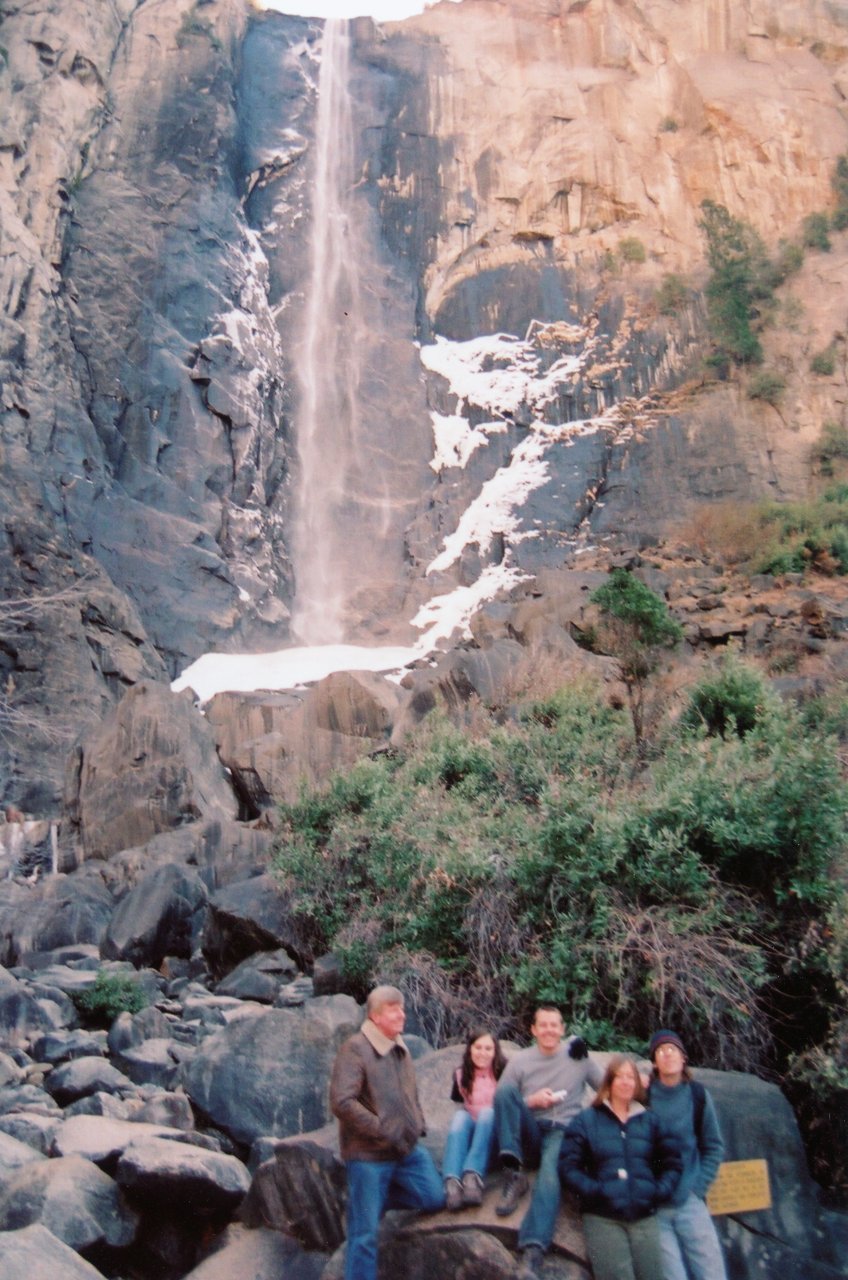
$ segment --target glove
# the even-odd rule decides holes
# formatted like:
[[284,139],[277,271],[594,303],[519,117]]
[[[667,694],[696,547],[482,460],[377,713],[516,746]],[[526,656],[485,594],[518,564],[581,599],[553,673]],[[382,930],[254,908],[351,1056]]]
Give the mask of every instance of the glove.
[[584,1039],[578,1036],[570,1041],[568,1051],[569,1057],[576,1060],[581,1060],[588,1057],[588,1048]]

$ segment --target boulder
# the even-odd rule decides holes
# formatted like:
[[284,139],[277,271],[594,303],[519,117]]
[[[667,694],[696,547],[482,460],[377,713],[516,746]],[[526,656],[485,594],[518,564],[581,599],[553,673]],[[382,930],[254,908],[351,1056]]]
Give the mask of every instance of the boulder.
[[305,1252],[296,1242],[275,1230],[231,1228],[226,1232],[226,1243],[187,1274],[182,1280],[230,1280],[234,1277],[253,1280],[319,1280],[328,1258],[325,1253]]
[[259,1016],[232,1024],[204,1041],[185,1074],[184,1086],[195,1107],[236,1140],[247,1145],[264,1135],[284,1137],[317,1127],[328,1120],[328,1082],[335,1054],[342,1041],[361,1025],[361,1013],[355,1001],[345,996],[318,997],[299,1008],[266,1011]]
[[230,885],[213,895],[209,903],[209,916],[202,943],[203,954],[213,973],[220,975],[227,973],[243,960],[256,952],[283,948],[300,963],[298,933],[290,913],[290,897],[273,874],[266,874]]
[[72,1060],[51,1072],[46,1083],[47,1092],[62,1106],[97,1092],[120,1095],[125,1092],[131,1092],[133,1087],[130,1079],[101,1057],[86,1057]]
[[205,817],[235,818],[237,807],[225,773],[217,755],[211,728],[194,706],[191,692],[173,695],[167,687],[143,681],[129,690],[112,713],[75,747],[67,768],[65,809],[88,859],[108,859],[113,853],[141,844],[162,832]]
[[33,1056],[39,1061],[49,1063],[55,1066],[67,1061],[82,1057],[104,1056],[107,1051],[107,1044],[103,1032],[89,1032],[78,1028],[71,1030],[59,1030],[42,1035],[33,1042],[32,1049]]
[[83,1251],[102,1245],[117,1248],[125,1247],[134,1239],[137,1223],[136,1215],[127,1206],[115,1182],[88,1160],[73,1156],[28,1163],[6,1179],[0,1193],[0,1231],[40,1223],[73,1249]]
[[121,1154],[116,1169],[116,1179],[137,1204],[171,1206],[184,1203],[201,1212],[234,1212],[248,1190],[250,1179],[244,1165],[235,1157],[159,1137],[143,1137],[131,1143]]
[[44,1156],[28,1144],[5,1132],[0,1131],[0,1186],[5,1181],[9,1173],[31,1162],[44,1159]]
[[0,1037],[8,1045],[20,1045],[25,1044],[47,1031],[60,1030],[66,1025],[66,1012],[61,1001],[39,996],[33,993],[22,983],[16,983],[14,987],[7,986],[0,988]]
[[276,1144],[275,1155],[256,1170],[247,1196],[240,1210],[240,1220],[252,1228],[264,1225],[296,1239],[306,1249],[333,1252],[345,1240],[345,1167],[331,1148],[310,1137],[284,1139]]
[[297,972],[297,966],[286,951],[279,949],[269,952],[261,952],[248,957],[233,969],[216,987],[216,993],[269,1004],[273,1004],[282,986],[290,982]]
[[4,1280],[87,1280],[102,1280],[102,1273],[83,1259],[44,1225],[38,1223],[15,1230],[0,1231],[0,1255],[2,1262]]
[[205,708],[210,722],[214,726],[222,760],[233,773],[235,788],[256,813],[278,801],[295,801],[303,782],[318,786],[334,772],[347,768],[357,759],[387,742],[404,695],[389,679],[370,671],[337,672],[317,682],[305,695],[271,694],[218,694]]
[[29,1111],[12,1112],[0,1116],[0,1133],[6,1134],[31,1147],[38,1153],[45,1155],[50,1154],[55,1135],[61,1123],[60,1114],[57,1107],[52,1117]]
[[214,1149],[214,1144],[198,1135],[191,1134],[181,1129],[147,1123],[137,1119],[138,1112],[130,1120],[95,1116],[77,1115],[69,1118],[57,1130],[53,1146],[53,1154],[60,1156],[79,1156],[91,1161],[108,1172],[113,1172],[119,1158],[129,1145],[150,1138],[180,1142],[196,1142],[206,1150]]
[[196,870],[169,863],[146,874],[120,903],[110,919],[102,944],[102,955],[107,959],[129,961],[137,966],[159,967],[165,956],[190,957],[198,940],[205,915],[207,891]]

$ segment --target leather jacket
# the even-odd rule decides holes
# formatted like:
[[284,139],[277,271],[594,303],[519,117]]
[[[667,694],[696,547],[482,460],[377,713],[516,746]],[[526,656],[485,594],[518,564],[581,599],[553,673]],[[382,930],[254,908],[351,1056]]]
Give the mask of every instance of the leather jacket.
[[393,1041],[385,1036],[367,1019],[360,1031],[348,1039],[339,1050],[333,1067],[330,1090],[330,1108],[339,1121],[341,1157],[345,1160],[387,1161],[401,1159],[409,1153],[427,1129],[418,1098],[413,1062],[408,1050],[400,1037]]

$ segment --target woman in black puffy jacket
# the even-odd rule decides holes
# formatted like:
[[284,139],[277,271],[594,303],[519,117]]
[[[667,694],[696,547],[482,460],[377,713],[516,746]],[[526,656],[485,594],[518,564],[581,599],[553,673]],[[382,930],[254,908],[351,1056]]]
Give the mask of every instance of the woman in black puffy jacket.
[[565,1131],[559,1162],[561,1184],[579,1196],[587,1248],[595,1280],[659,1280],[663,1273],[658,1224],[654,1215],[658,1206],[670,1200],[680,1176],[683,1161],[674,1143],[661,1132],[656,1116],[645,1108],[645,1092],[634,1061],[625,1056],[613,1056],[593,1103],[575,1118]]

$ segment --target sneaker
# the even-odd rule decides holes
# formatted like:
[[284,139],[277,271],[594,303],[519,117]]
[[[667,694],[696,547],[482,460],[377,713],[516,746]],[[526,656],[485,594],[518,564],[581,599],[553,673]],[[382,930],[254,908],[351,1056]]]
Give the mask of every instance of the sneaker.
[[535,1245],[529,1245],[522,1250],[520,1255],[521,1263],[516,1275],[516,1280],[536,1280],[541,1276],[545,1253],[541,1246]]
[[504,1175],[500,1199],[495,1209],[496,1215],[502,1217],[508,1216],[514,1212],[521,1197],[525,1195],[529,1186],[527,1176],[519,1169],[508,1169]]
[[464,1206],[478,1206],[482,1204],[483,1198],[483,1181],[478,1173],[471,1171],[466,1171],[462,1178],[462,1193]]
[[461,1183],[456,1177],[448,1177],[444,1183],[446,1209],[451,1212],[455,1212],[463,1208],[464,1203],[463,1190]]

